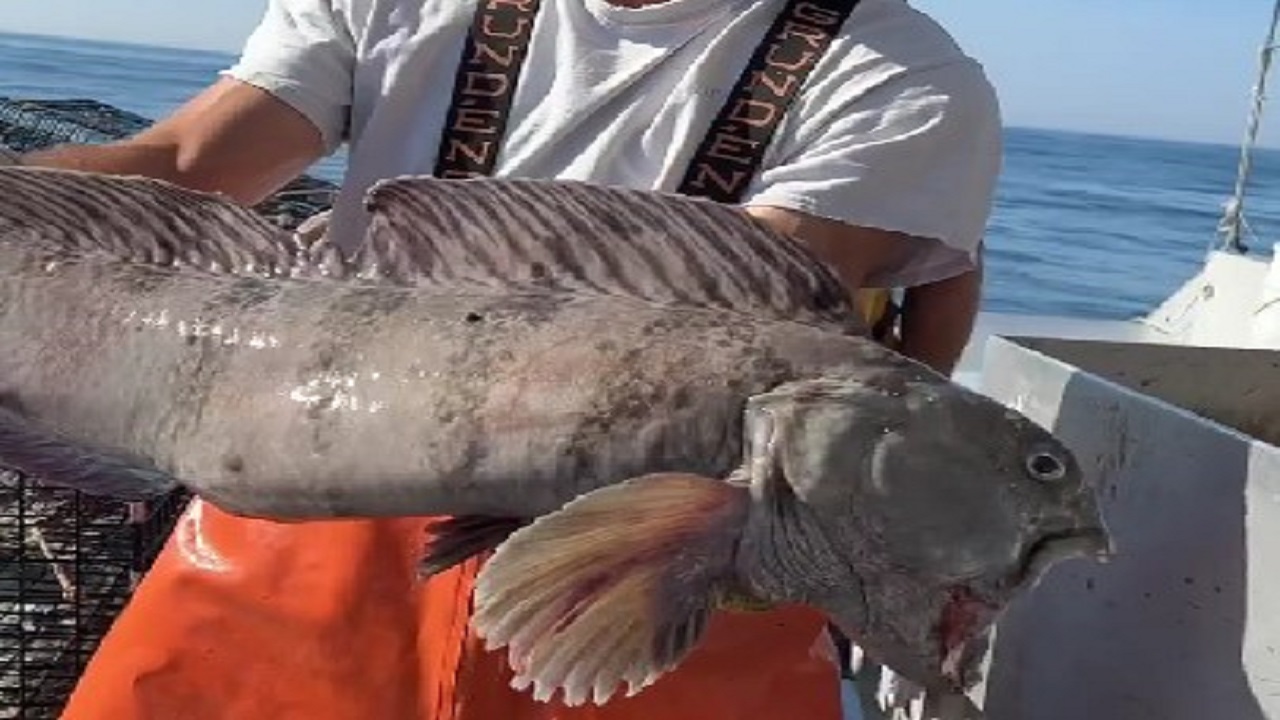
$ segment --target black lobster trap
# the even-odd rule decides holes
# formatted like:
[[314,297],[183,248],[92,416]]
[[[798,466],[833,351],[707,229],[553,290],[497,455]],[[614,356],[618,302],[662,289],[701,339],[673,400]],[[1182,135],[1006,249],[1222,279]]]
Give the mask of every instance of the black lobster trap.
[[0,718],[55,718],[93,651],[126,601],[130,592],[157,554],[186,499],[180,492],[152,504],[114,502],[64,489],[44,486],[35,480],[4,472],[0,477]]
[[[43,720],[57,718],[90,657],[164,544],[188,498],[180,491],[153,503],[123,503],[44,485],[36,478],[23,477],[0,470],[0,719]],[[149,119],[97,101],[81,99],[27,100],[0,97],[0,143],[22,153],[64,143],[95,144],[123,138],[147,128]],[[255,208],[284,228],[291,228],[330,205],[336,186],[304,174]]]

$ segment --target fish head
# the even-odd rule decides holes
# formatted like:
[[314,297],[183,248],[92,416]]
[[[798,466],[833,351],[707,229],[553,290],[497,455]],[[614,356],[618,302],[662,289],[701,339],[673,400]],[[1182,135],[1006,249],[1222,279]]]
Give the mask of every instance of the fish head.
[[942,691],[960,691],[970,684],[976,643],[1007,605],[1058,562],[1081,556],[1107,557],[1112,549],[1095,493],[1070,449],[1053,434],[1016,411],[932,373],[893,367],[861,377],[801,381],[756,399],[748,409],[749,479],[759,504],[796,525],[787,534],[771,531],[773,537],[809,538],[808,546],[822,545],[824,562],[845,567],[807,573],[828,579],[824,588],[800,577],[790,579],[792,587],[805,587],[800,598],[820,608],[870,655],[916,683]]

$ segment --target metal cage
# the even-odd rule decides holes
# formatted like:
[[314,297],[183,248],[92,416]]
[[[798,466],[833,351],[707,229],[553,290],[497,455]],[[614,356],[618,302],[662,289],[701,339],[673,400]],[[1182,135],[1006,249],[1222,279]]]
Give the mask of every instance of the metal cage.
[[51,488],[12,473],[0,473],[0,718],[55,719],[86,663],[141,575],[149,568],[186,500],[179,492],[153,505],[109,501],[58,488]]
[[[93,652],[164,544],[188,498],[182,491],[150,504],[118,502],[42,485],[38,480],[0,471],[0,719],[44,720],[56,718]],[[0,97],[0,142],[22,153],[64,143],[90,144],[106,142],[134,134],[151,124],[147,118],[92,100],[22,100]],[[302,176],[255,209],[287,228],[328,207],[336,186],[309,176]]]

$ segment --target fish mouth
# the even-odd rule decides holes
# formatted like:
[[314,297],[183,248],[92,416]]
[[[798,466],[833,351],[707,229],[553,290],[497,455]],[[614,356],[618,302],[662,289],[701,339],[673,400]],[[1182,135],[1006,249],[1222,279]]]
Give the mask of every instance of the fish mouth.
[[1015,586],[1037,581],[1054,565],[1065,560],[1091,556],[1096,560],[1104,563],[1110,560],[1114,553],[1110,536],[1103,528],[1097,527],[1073,528],[1048,532],[1027,546],[1018,565],[1019,569],[1013,578]]
[[[943,605],[939,624],[940,676],[958,692],[968,685],[969,655],[972,641],[995,620],[1000,611],[1000,604],[967,586],[955,586],[949,590],[949,597]],[[1038,580],[1054,565],[1067,559],[1092,556],[1101,562],[1107,562],[1114,553],[1109,534],[1101,527],[1066,529],[1048,532],[1026,547],[1007,586],[1010,590]]]

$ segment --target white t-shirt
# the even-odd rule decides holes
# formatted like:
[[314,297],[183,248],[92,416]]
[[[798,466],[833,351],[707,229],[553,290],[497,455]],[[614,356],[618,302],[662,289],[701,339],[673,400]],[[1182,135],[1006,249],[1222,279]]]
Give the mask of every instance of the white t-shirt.
[[[872,278],[869,284],[904,287],[945,278],[970,268],[987,223],[1001,158],[1001,125],[996,97],[979,64],[965,55],[935,22],[901,0],[862,0],[813,72],[780,126],[742,203],[785,207],[862,226],[898,231],[920,238],[914,262],[892,276]],[[782,5],[784,0],[674,0],[639,8],[622,8],[601,0],[543,0],[494,176],[574,179],[648,189],[676,190],[694,151]],[[352,243],[364,228],[363,193],[371,183],[390,176],[432,173],[466,32],[474,16],[475,0],[270,0],[266,15],[227,74],[272,93],[304,114],[320,129],[330,152],[349,141],[347,181],[335,204],[331,232],[340,244]]]

